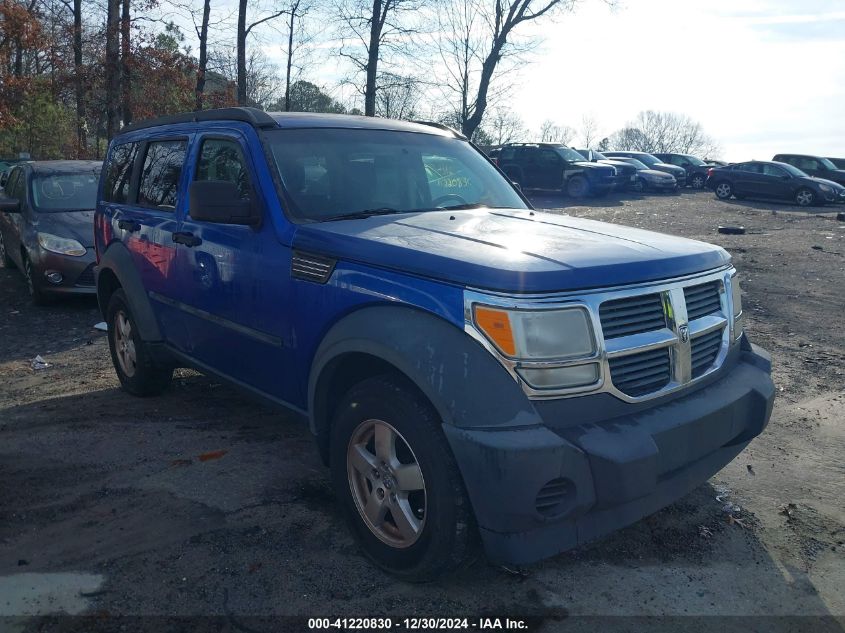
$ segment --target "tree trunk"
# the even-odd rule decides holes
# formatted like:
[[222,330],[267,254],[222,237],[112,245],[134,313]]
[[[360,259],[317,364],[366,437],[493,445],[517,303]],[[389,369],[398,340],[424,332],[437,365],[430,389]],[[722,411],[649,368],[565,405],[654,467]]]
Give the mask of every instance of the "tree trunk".
[[[366,68],[365,103],[365,116],[375,116],[377,67],[379,58],[379,48],[383,23],[382,12],[382,0],[373,0],[373,5],[368,54],[368,59]],[[388,3],[391,0],[383,0]]]
[[203,109],[203,102],[207,63],[207,48],[208,30],[210,11],[210,0],[204,0],[203,15],[200,33],[199,44],[199,62],[195,93],[196,97],[195,110],[199,111]]
[[247,105],[246,64],[246,22],[247,0],[239,0],[239,9],[237,29],[237,100],[239,106]]
[[122,96],[122,117],[124,125],[128,125],[132,120],[131,85],[131,39],[130,0],[122,0],[121,33],[121,74]]
[[82,0],[74,0],[73,7],[73,17],[74,21],[73,32],[74,74],[76,109],[77,147],[77,158],[81,158],[87,154],[87,142],[84,123],[85,115],[85,89],[83,80],[82,19]]
[[472,139],[472,136],[479,126],[483,118],[487,105],[487,97],[491,80],[497,65],[500,59],[501,48],[505,40],[505,36],[495,42],[492,50],[483,63],[479,83],[478,92],[475,100],[473,114],[463,122],[462,128],[462,132],[467,138]]
[[296,13],[300,3],[297,1],[291,5],[290,20],[289,26],[286,71],[286,82],[284,104],[285,102],[285,111],[290,111],[291,101],[290,97],[291,75],[293,52],[294,33]]
[[119,55],[119,33],[121,0],[107,0],[106,47],[106,58],[105,62],[106,82],[106,132],[108,141],[115,135],[119,128],[120,70]]

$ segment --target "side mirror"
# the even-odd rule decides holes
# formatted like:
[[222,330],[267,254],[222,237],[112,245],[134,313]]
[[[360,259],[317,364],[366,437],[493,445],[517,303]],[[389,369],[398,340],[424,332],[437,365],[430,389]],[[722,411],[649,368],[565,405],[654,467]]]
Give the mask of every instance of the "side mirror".
[[193,220],[227,224],[252,225],[258,224],[260,217],[254,210],[252,202],[241,198],[236,184],[228,181],[193,181],[189,188],[189,214]]
[[19,199],[8,198],[6,199],[0,199],[0,212],[7,213],[21,213],[21,205]]

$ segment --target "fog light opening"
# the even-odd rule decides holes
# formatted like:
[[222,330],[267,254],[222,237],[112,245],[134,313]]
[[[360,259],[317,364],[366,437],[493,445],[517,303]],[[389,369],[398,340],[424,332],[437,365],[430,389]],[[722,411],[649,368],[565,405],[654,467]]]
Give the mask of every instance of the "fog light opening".
[[55,285],[61,284],[63,280],[63,276],[60,272],[56,271],[46,271],[45,274],[46,279],[51,283]]
[[576,491],[574,483],[570,480],[565,478],[556,478],[546,483],[538,492],[535,501],[535,509],[541,515],[548,518],[558,516],[563,514],[571,508],[575,501]]

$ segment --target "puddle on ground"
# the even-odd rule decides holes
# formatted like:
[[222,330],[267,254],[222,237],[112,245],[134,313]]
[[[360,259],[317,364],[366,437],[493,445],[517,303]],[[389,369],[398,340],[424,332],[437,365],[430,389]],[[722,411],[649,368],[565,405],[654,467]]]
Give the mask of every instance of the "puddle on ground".
[[89,606],[92,593],[97,592],[103,584],[104,576],[96,574],[69,572],[55,573],[25,573],[6,576],[0,576],[0,617],[19,616],[32,616],[52,614],[62,614],[75,615],[84,612]]

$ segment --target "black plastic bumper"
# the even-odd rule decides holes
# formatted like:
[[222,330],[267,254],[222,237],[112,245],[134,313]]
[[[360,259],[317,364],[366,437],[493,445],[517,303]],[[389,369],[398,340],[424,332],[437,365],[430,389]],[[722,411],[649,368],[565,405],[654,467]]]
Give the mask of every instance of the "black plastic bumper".
[[555,429],[543,426],[503,431],[461,429],[448,425],[444,427],[464,477],[489,559],[503,563],[526,564],[559,553],[632,523],[672,503],[702,483],[728,464],[768,424],[775,393],[768,354],[746,342],[738,362],[715,383],[664,404],[606,421]]

